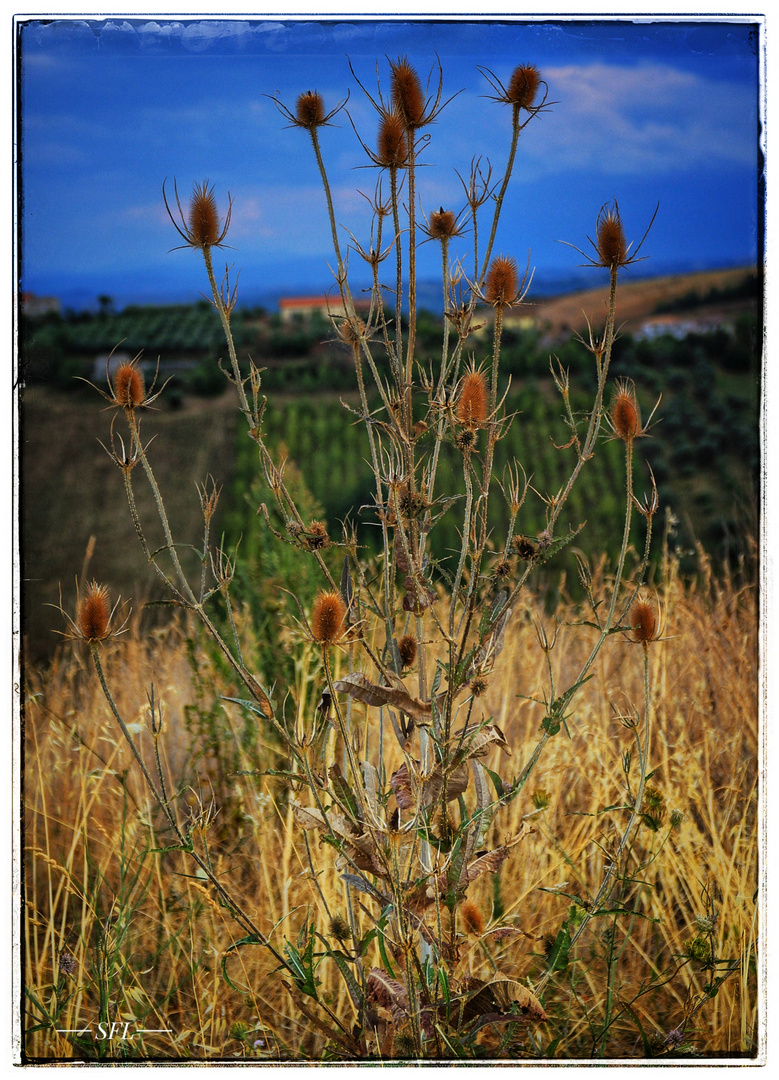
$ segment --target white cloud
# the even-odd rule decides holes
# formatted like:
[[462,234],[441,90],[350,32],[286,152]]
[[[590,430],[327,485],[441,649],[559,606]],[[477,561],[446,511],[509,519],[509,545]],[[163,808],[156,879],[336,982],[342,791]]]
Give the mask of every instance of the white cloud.
[[647,171],[682,170],[716,162],[746,165],[755,159],[753,97],[745,86],[717,83],[667,65],[649,64],[627,67],[594,63],[587,66],[566,66],[546,71],[551,99],[556,101],[548,122],[544,121],[544,139],[535,141],[534,156],[538,163],[546,159],[547,166],[635,174]]

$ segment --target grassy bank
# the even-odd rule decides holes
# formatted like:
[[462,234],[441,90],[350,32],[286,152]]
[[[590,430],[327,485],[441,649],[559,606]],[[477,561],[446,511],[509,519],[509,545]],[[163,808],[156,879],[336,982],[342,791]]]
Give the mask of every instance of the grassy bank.
[[[583,688],[567,727],[550,743],[528,789],[494,824],[485,845],[491,848],[525,826],[530,832],[495,875],[485,874],[470,888],[471,920],[458,930],[459,975],[488,978],[494,967],[534,986],[552,969],[542,996],[547,1022],[519,1032],[502,1057],[555,1059],[737,1056],[754,1054],[757,1018],[757,628],[755,591],[737,580],[710,581],[692,590],[683,586],[671,561],[662,587],[663,637],[650,650],[654,716],[652,803],[632,851],[635,881],[618,898],[623,914],[593,919],[568,955],[554,938],[562,920],[576,926],[599,879],[612,839],[624,825],[624,756],[632,746],[632,734],[618,719],[641,694],[641,648],[619,641],[600,662],[600,678]],[[305,1014],[272,973],[275,963],[265,949],[246,943],[209,885],[180,854],[165,850],[169,838],[83,656],[68,649],[31,684],[26,716],[24,975],[26,1050],[33,1058],[148,1060],[319,1060],[343,1057],[343,1048],[329,1036],[327,1014],[313,1004]],[[162,768],[182,820],[189,820],[192,840],[278,949],[304,941],[348,914],[347,891],[327,851],[293,822],[289,785],[265,773],[278,751],[267,730],[225,699],[237,690],[197,636],[180,626],[152,633],[137,631],[105,648],[104,665],[121,711],[133,724],[150,768],[153,761],[147,694],[151,685],[162,712]],[[546,666],[535,625],[553,626],[543,607],[528,596],[509,624],[504,649],[478,710],[501,726],[512,757],[495,748],[484,764],[510,782],[537,739]],[[550,660],[559,681],[579,664],[589,643],[570,604],[555,611],[561,630]],[[336,964],[322,954],[316,969],[319,999],[350,1025],[355,1014]],[[310,645],[298,649],[295,695],[314,704],[323,690],[322,670]],[[96,1040],[97,1022],[111,1019],[146,1033],[108,1043]],[[490,1060],[501,1044],[503,1028],[487,1025],[479,1035],[480,1054]],[[369,939],[359,965],[383,964],[376,939]],[[370,896],[352,914],[366,933],[372,925]],[[355,714],[367,746],[377,738],[376,722]],[[341,753],[332,731],[323,768]]]

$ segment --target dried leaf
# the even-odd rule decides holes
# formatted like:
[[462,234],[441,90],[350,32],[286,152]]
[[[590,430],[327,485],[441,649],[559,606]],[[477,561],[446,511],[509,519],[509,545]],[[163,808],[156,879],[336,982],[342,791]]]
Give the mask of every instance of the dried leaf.
[[[443,784],[443,770],[439,764],[427,777],[416,776],[414,785],[409,772],[407,763],[403,763],[389,780],[399,807],[403,809],[409,809],[415,806],[418,797],[421,807],[432,806],[440,796]],[[469,781],[469,774],[467,764],[461,764],[450,773],[447,780],[447,803],[455,800],[466,791]],[[419,767],[419,762],[414,762],[415,766]],[[414,787],[417,793],[415,797]]]
[[400,767],[390,778],[390,785],[394,793],[398,806],[402,809],[408,809],[412,807],[414,803],[411,787],[411,783],[410,776],[407,764],[403,763]]
[[[358,826],[339,811],[332,809],[327,812],[326,818],[316,807],[304,807],[293,798],[290,802],[296,823],[306,830],[314,828],[324,832],[328,832],[347,843],[347,854],[359,853],[371,860],[374,849],[373,843],[369,836],[360,833]],[[373,869],[373,864],[369,861],[366,866],[358,864],[360,869]]]
[[322,830],[327,827],[321,812],[315,808],[304,807],[295,800],[290,800],[290,803],[296,823],[305,830],[316,828]]
[[346,806],[350,814],[357,818],[359,813],[358,805],[355,794],[344,777],[338,764],[334,763],[327,772],[332,786],[332,790],[342,805]]
[[370,972],[366,981],[366,999],[390,1010],[396,1023],[406,1015],[408,1010],[408,995],[404,985],[391,977],[382,968],[374,967]]
[[244,682],[250,690],[264,716],[268,719],[272,719],[274,715],[273,709],[268,696],[254,676],[244,669],[242,673]]
[[378,797],[379,781],[378,771],[374,765],[367,761],[363,761],[362,765],[365,795],[368,808],[375,824],[382,828],[384,816],[380,809]]
[[486,872],[494,873],[498,870],[509,854],[509,849],[505,847],[501,847],[478,857],[474,861],[470,863],[465,871],[465,876],[468,882],[471,882]]
[[464,1012],[465,1020],[483,1019],[487,1022],[516,1019],[520,1017],[532,1022],[544,1022],[549,1018],[538,999],[530,990],[517,980],[499,975],[488,982],[473,987],[482,981],[474,978],[467,980],[475,991],[470,994]]
[[431,723],[431,706],[411,697],[405,689],[382,687],[370,682],[362,673],[356,672],[348,675],[334,684],[338,692],[347,693],[355,699],[374,707],[392,705],[415,719],[418,724]]
[[479,758],[487,756],[494,745],[498,745],[504,753],[511,757],[512,751],[501,729],[495,725],[473,724],[455,733],[452,740],[455,745],[460,747],[456,754],[457,758],[461,760],[468,758]]
[[509,938],[517,936],[525,936],[519,928],[512,926],[499,926],[487,931],[487,935],[491,936],[496,942]]

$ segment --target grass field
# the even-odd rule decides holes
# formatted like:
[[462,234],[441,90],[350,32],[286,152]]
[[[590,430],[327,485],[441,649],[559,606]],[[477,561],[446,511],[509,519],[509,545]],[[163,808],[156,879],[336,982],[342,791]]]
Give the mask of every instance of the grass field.
[[[35,1060],[338,1060],[343,1054],[314,1005],[306,1015],[273,974],[274,960],[261,946],[241,943],[241,932],[182,854],[165,851],[167,835],[84,658],[67,647],[46,672],[31,677],[26,713],[24,977],[27,993],[25,1051]],[[654,823],[641,826],[633,852],[637,885],[622,896],[627,915],[594,921],[547,982],[543,1002],[549,1019],[502,1052],[518,1060],[548,1056],[554,1059],[745,1056],[755,1054],[758,1018],[758,770],[756,597],[754,588],[737,579],[718,582],[702,566],[702,586],[685,588],[671,559],[662,587],[663,639],[652,646]],[[224,698],[237,692],[198,635],[181,625],[150,632],[134,626],[128,636],[104,647],[104,666],[118,703],[152,766],[147,697],[151,684],[163,714],[162,766],[181,820],[193,822],[192,839],[276,946],[298,941],[305,925],[320,932],[346,911],[345,889],[327,851],[293,824],[288,785],[263,773],[279,751],[269,734]],[[555,932],[593,894],[611,838],[621,826],[622,762],[631,734],[614,719],[640,694],[641,649],[620,639],[600,656],[598,678],[582,690],[568,728],[549,743],[529,789],[491,826],[490,847],[526,823],[533,830],[494,876],[485,874],[471,894],[479,911],[470,932],[460,936],[459,970],[477,977],[496,969],[535,985],[547,969]],[[484,762],[510,780],[537,740],[546,662],[533,621],[551,622],[541,605],[529,598],[511,619],[503,652],[480,706],[499,724],[513,753],[509,760],[496,751]],[[570,604],[557,609],[561,637],[551,656],[559,679],[589,645]],[[336,965],[325,957],[317,968],[319,999],[349,1024],[354,1010]],[[313,703],[322,691],[321,673],[310,647],[299,655],[296,692]],[[147,1032],[108,1043],[97,1040],[98,1023],[113,1021]],[[615,949],[609,1024],[603,1032],[605,953]],[[713,972],[694,945],[704,937],[726,978],[712,990]],[[494,1055],[498,1036],[488,1024],[479,1037],[485,1059]],[[357,965],[383,963],[373,942]],[[377,734],[365,716],[366,745]],[[355,917],[366,928],[372,922],[357,909]],[[338,753],[334,732],[326,756]]]

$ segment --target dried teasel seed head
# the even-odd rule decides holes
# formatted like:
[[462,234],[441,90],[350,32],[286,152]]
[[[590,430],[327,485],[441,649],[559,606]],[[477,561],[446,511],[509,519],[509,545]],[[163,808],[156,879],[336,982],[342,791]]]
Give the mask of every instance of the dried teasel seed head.
[[431,238],[442,240],[449,239],[457,234],[457,223],[455,214],[452,211],[444,210],[442,206],[438,211],[431,214],[428,225],[428,233]]
[[380,164],[386,167],[400,167],[406,164],[408,157],[408,148],[403,120],[397,110],[383,112],[379,127],[377,159]]
[[540,73],[534,65],[519,65],[514,69],[507,88],[506,97],[508,102],[520,108],[530,110],[533,106],[541,81]]
[[490,265],[485,282],[484,291],[485,300],[490,304],[497,307],[502,307],[510,304],[516,299],[519,286],[519,281],[517,265],[513,258],[505,256],[497,256]]
[[627,443],[640,434],[641,423],[639,410],[634,389],[631,384],[625,382],[618,384],[611,406],[610,417],[613,429],[616,435]]
[[466,374],[463,380],[456,408],[456,416],[458,421],[467,427],[474,427],[485,422],[487,415],[488,390],[486,380],[482,372],[473,370]]
[[598,217],[596,228],[596,246],[601,265],[608,267],[625,265],[627,261],[627,245],[618,209],[616,204],[612,207],[602,209]]
[[418,74],[406,57],[401,57],[395,62],[391,62],[391,91],[393,104],[407,129],[421,126],[424,121],[424,97],[420,80]]
[[343,943],[347,941],[351,934],[350,927],[342,915],[337,913],[331,917],[328,927],[330,935],[336,938],[339,942]]
[[404,635],[398,642],[398,650],[404,668],[409,668],[414,664],[417,654],[417,642],[415,637],[411,635]]
[[657,615],[654,605],[649,601],[642,599],[637,599],[632,606],[630,613],[630,622],[634,641],[646,645],[655,639],[657,627]]
[[479,936],[484,932],[484,918],[482,912],[474,902],[467,901],[461,905],[459,910],[464,928],[467,933]]
[[121,406],[130,410],[143,405],[145,398],[145,388],[143,374],[135,363],[127,362],[120,365],[114,374],[112,380],[113,393],[117,403]]
[[500,558],[493,567],[493,574],[497,579],[502,580],[510,576],[512,569],[510,562],[506,559]]
[[296,117],[299,124],[307,128],[314,128],[323,124],[325,119],[325,113],[323,99],[317,91],[307,91],[299,96],[296,103]]
[[89,643],[97,642],[105,639],[110,634],[110,618],[111,612],[108,589],[104,586],[93,581],[87,587],[85,594],[78,607],[78,629],[82,637]]
[[538,549],[536,543],[525,536],[520,535],[516,535],[512,538],[511,545],[511,549],[521,558],[525,560],[530,560],[536,556]]
[[205,248],[220,243],[220,236],[219,219],[213,189],[208,187],[207,182],[195,186],[190,202],[188,225],[188,230],[193,244],[198,247]]
[[365,324],[359,316],[355,315],[352,317],[338,320],[336,327],[339,336],[343,341],[354,349],[359,347],[366,328]]
[[472,451],[476,441],[476,431],[472,428],[465,428],[455,434],[454,441],[455,446],[463,453]]
[[315,599],[312,613],[311,624],[312,635],[315,641],[322,644],[332,644],[338,641],[344,633],[347,610],[344,601],[339,592],[335,591],[319,592]]
[[330,540],[325,526],[321,521],[311,520],[306,528],[305,545],[311,550],[317,550],[326,546]]

